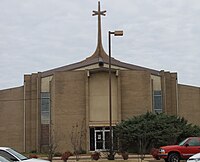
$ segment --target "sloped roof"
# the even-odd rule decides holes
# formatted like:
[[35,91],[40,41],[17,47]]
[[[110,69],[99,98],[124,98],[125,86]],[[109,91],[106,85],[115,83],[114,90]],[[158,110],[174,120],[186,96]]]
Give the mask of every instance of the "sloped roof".
[[[89,57],[82,61],[72,64],[64,66],[46,71],[42,72],[41,75],[43,77],[53,75],[54,72],[61,71],[66,71],[73,70],[99,63],[100,61],[109,64],[109,57],[106,53],[104,49],[102,44],[101,31],[101,16],[105,16],[106,11],[101,11],[100,8],[100,0],[98,3],[98,11],[93,11],[93,16],[98,16],[98,31],[97,42],[97,46],[95,52]],[[120,61],[113,58],[111,58],[111,64],[116,66],[132,70],[143,70],[148,71],[153,74],[158,75],[159,73],[159,71],[142,67],[126,63]]]
[[[82,61],[72,64],[71,64],[57,68],[42,72],[41,75],[43,77],[44,77],[48,76],[53,75],[54,72],[61,71],[68,71],[78,69],[80,68],[89,66],[94,64],[98,64],[100,60],[102,63],[102,61],[107,64],[109,64],[109,58],[107,54],[103,55],[100,52],[97,56],[97,53],[94,53],[93,55],[89,57]],[[148,71],[153,74],[158,75],[159,73],[159,71],[143,67],[135,65],[122,62],[113,58],[111,58],[111,64],[120,67],[125,68],[131,70],[139,70]]]

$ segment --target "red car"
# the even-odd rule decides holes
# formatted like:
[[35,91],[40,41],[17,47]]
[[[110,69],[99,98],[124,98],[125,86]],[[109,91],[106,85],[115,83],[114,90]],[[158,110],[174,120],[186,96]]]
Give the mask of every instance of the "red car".
[[200,137],[189,137],[177,145],[172,145],[160,147],[158,156],[163,159],[167,162],[179,162],[180,160],[187,159],[191,156],[195,154],[200,152]]

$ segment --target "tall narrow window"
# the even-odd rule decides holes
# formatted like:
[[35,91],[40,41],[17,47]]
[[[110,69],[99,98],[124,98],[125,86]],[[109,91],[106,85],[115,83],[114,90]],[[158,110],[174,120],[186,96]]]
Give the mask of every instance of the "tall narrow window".
[[41,123],[44,124],[50,124],[50,93],[48,92],[42,92],[41,95]]
[[48,92],[42,92],[41,95],[41,145],[44,146],[49,144],[49,136],[50,120],[50,93]]
[[153,98],[154,104],[154,112],[161,113],[163,112],[162,105],[162,95],[161,91],[154,91],[154,100]]

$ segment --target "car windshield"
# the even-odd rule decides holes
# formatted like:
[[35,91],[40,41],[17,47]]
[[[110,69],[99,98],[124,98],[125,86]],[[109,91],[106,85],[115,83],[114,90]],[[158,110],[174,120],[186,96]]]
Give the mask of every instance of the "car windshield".
[[22,160],[24,160],[29,159],[27,157],[23,155],[12,149],[7,149],[7,151],[11,153],[19,159]]
[[179,146],[183,146],[186,142],[188,139],[188,138],[179,143]]

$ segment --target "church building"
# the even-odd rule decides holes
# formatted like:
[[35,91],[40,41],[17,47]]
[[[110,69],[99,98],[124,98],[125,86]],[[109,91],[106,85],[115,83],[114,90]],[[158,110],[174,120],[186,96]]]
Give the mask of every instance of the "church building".
[[[82,61],[72,64],[46,71],[24,75],[24,82],[23,86],[4,90],[0,90],[0,145],[14,148],[19,151],[24,152],[36,151],[41,152],[47,150],[50,144],[56,145],[57,151],[62,152],[69,150],[73,152],[75,148],[87,152],[91,151],[106,150],[108,149],[110,127],[109,92],[109,57],[102,46],[101,17],[106,12],[100,10],[100,1],[98,4],[98,11],[93,12],[98,18],[97,46],[94,53]],[[113,128],[118,123],[131,117],[143,114],[147,112],[164,113],[183,117],[191,123],[200,125],[200,87],[184,85],[179,84],[177,78],[177,73],[172,73],[168,71],[151,69],[130,64],[111,58],[111,69],[112,123]]]

